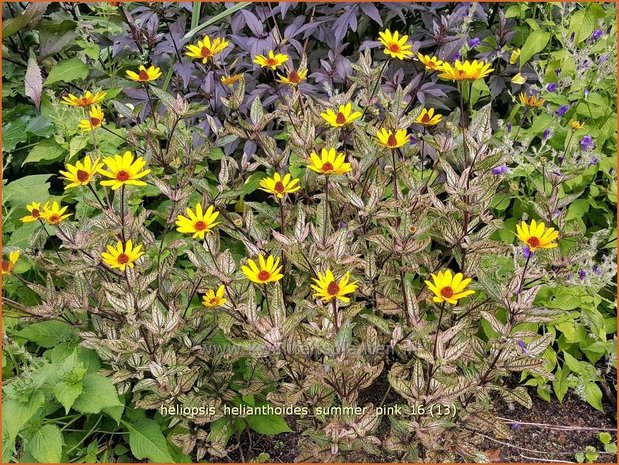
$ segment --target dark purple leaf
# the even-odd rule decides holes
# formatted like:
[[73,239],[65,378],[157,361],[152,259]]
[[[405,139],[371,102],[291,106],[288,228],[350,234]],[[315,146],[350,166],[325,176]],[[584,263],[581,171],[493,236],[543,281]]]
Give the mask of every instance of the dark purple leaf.
[[377,23],[382,27],[383,26],[383,22],[381,18],[378,10],[373,3],[367,3],[363,2],[365,3],[360,3],[360,7],[364,14],[365,14]]
[[25,95],[32,99],[37,109],[40,107],[43,82],[40,68],[39,67],[35,56],[30,56],[25,77]]

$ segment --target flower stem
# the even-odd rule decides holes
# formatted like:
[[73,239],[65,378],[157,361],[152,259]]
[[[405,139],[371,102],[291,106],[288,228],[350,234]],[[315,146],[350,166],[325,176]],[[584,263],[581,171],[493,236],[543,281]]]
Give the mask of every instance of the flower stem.
[[121,204],[120,208],[121,216],[121,236],[122,242],[126,244],[125,228],[125,187],[124,183],[121,187]]
[[332,302],[331,303],[332,307],[333,315],[334,326],[336,330],[336,332],[339,332],[340,326],[339,327],[338,309],[337,302],[337,298],[333,298]]
[[525,276],[526,272],[528,268],[531,256],[534,253],[530,251],[529,250],[529,254],[526,260],[521,277],[520,282],[517,293],[518,295],[521,292],[524,284]]
[[[280,232],[283,236],[285,233],[285,221],[284,206],[284,202],[283,197],[279,199],[280,221]],[[282,274],[285,274],[286,264],[286,259],[284,250],[282,249],[281,255],[282,265]]]
[[268,301],[268,291],[266,283],[263,283],[264,300],[267,313],[270,317],[270,309]]
[[373,98],[381,81],[384,70],[385,69],[388,62],[386,59],[381,68],[378,78],[377,78],[371,94],[369,98],[368,99],[368,105],[365,107],[361,117],[362,120],[367,110],[371,104],[371,101]]
[[325,187],[324,185],[325,193],[325,202],[323,214],[323,225],[324,229],[323,238],[323,246],[326,246],[327,240],[328,229],[329,213],[329,177],[327,174],[325,177]]

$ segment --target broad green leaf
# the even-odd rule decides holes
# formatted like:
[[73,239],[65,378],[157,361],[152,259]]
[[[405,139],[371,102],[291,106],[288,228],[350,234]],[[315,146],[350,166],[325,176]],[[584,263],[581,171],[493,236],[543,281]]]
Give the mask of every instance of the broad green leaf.
[[44,322],[34,323],[28,326],[17,333],[17,335],[35,343],[42,347],[47,348],[53,347],[64,342],[72,341],[75,335],[73,330],[68,324],[53,320],[49,320]]
[[50,2],[31,2],[22,13],[12,18],[4,20],[2,26],[2,38],[4,39],[16,33],[29,24],[32,25],[36,24],[46,11]]
[[83,381],[77,380],[71,383],[63,381],[58,382],[54,388],[54,394],[57,400],[62,404],[65,409],[65,412],[68,413],[70,409],[73,405],[75,401],[81,394],[83,390]]
[[82,392],[73,405],[73,408],[83,413],[100,413],[103,408],[110,407],[114,407],[122,405],[118,396],[117,390],[110,379],[95,373],[89,373],[84,377],[83,384],[84,384]]
[[274,435],[292,431],[287,424],[283,417],[276,415],[251,415],[246,418],[247,423],[249,424],[250,428],[260,434],[269,435]]
[[58,160],[63,159],[67,151],[52,139],[48,139],[37,143],[28,154],[22,165],[27,163],[48,164]]
[[3,429],[8,435],[10,441],[14,441],[19,432],[34,415],[37,411],[45,403],[45,395],[41,392],[37,391],[26,400],[19,400],[4,397],[2,412]]
[[595,408],[600,411],[604,411],[602,404],[602,392],[598,385],[594,382],[590,382],[585,385],[585,395],[587,402]]
[[575,42],[579,43],[588,38],[595,28],[595,15],[588,9],[586,10],[580,10],[575,12],[571,17],[569,31],[570,34],[575,32]]
[[582,368],[581,370],[580,362],[574,357],[568,353],[563,351],[563,355],[565,363],[569,368],[572,372],[579,374],[582,373]]
[[523,66],[531,57],[537,53],[541,52],[546,46],[550,38],[550,34],[547,32],[540,29],[532,32],[528,37],[521,49],[520,62],[520,66]]
[[33,201],[45,202],[49,197],[49,191],[50,183],[46,181],[53,176],[50,174],[35,175],[25,176],[9,183],[3,188],[2,196],[3,204],[8,202],[14,207],[24,208],[23,215],[29,213],[25,210],[25,206]]
[[132,453],[139,460],[147,458],[152,462],[158,462],[175,463],[170,453],[167,442],[158,425],[154,420],[148,419],[144,419],[131,423],[121,420],[122,424],[129,430],[129,443]]
[[56,82],[72,82],[70,81],[85,79],[88,75],[89,69],[88,65],[78,58],[72,58],[70,59],[61,61],[52,68],[44,84],[49,85]]
[[63,440],[60,429],[56,425],[50,424],[46,424],[36,431],[29,441],[27,449],[36,460],[42,463],[60,463],[61,459]]

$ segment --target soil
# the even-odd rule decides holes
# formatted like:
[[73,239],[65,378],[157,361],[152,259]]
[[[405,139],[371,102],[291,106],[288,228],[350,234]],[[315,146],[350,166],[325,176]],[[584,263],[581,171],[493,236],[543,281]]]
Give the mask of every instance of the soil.
[[[594,446],[599,451],[603,451],[603,446],[597,437],[599,432],[606,431],[612,434],[613,441],[617,441],[617,425],[610,406],[605,405],[605,412],[600,412],[575,396],[566,396],[562,404],[555,399],[548,403],[532,394],[533,404],[531,410],[517,405],[511,411],[506,403],[498,399],[494,401],[496,415],[512,425],[512,438],[507,440],[503,439],[487,438],[482,448],[488,455],[490,462],[538,462],[559,462],[576,463],[575,453],[585,451],[586,446]],[[261,452],[269,453],[266,463],[292,463],[299,452],[297,445],[300,435],[296,432],[286,433],[271,437],[251,433],[251,442],[246,431],[242,436],[241,443],[246,461],[255,461]],[[363,392],[359,400],[359,405],[364,405],[371,402],[375,405],[380,405],[384,397],[384,405],[401,404],[405,402],[391,389],[384,375],[374,382],[372,388]],[[596,463],[617,463],[617,454],[601,453]],[[388,434],[388,421],[383,421],[375,435],[381,438]],[[238,450],[234,450],[229,457],[229,462],[240,462],[241,458]],[[293,431],[297,431],[295,417],[290,417],[285,419]],[[380,459],[368,457],[372,462]]]

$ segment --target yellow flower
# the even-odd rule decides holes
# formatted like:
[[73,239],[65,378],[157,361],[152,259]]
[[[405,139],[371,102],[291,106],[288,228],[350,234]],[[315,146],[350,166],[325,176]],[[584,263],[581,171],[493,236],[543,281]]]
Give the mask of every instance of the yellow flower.
[[84,186],[89,184],[93,180],[94,175],[98,173],[103,164],[99,162],[99,157],[92,162],[90,156],[86,156],[82,161],[78,161],[75,165],[66,164],[67,171],[60,170],[63,179],[70,181],[70,183],[65,186],[65,190],[73,188],[81,185]]
[[231,86],[236,82],[244,78],[243,74],[233,74],[235,75],[223,76],[221,77],[221,81],[224,85]]
[[44,206],[42,211],[40,215],[48,224],[52,224],[54,225],[58,224],[71,215],[72,214],[64,214],[68,207],[66,206],[60,208],[59,202],[54,201],[51,206],[47,202]]
[[25,216],[21,218],[21,221],[25,223],[36,221],[43,218],[42,217],[41,204],[37,202],[33,202],[25,207],[30,213],[30,215]]
[[570,127],[571,128],[575,130],[578,130],[584,127],[584,123],[581,122],[576,120],[572,120],[568,123]]
[[521,49],[518,48],[518,49],[513,50],[510,56],[510,61],[509,59],[510,64],[515,64],[518,60],[520,56],[521,52]]
[[326,112],[321,113],[322,118],[330,125],[333,127],[341,127],[351,123],[362,116],[362,113],[358,111],[352,112],[352,105],[353,104],[349,103],[345,105],[340,105],[337,114],[331,109],[327,109]]
[[9,274],[11,274],[14,267],[19,259],[20,253],[19,251],[13,251],[9,253],[8,261],[3,258],[2,261],[2,275]]
[[275,69],[288,61],[288,55],[282,54],[280,53],[274,54],[273,50],[270,50],[267,56],[263,55],[257,55],[253,60],[253,62],[259,65],[263,68],[269,68],[274,71]]
[[559,246],[555,241],[560,233],[551,227],[546,229],[544,222],[537,223],[534,219],[529,226],[524,220],[522,223],[516,225],[517,237],[526,244],[531,252],[534,252],[538,249],[549,249]]
[[520,73],[517,73],[511,80],[512,83],[521,85],[525,83],[527,80],[527,78]]
[[228,300],[224,297],[225,289],[224,285],[220,285],[216,292],[210,288],[203,297],[202,303],[205,307],[210,308],[218,307],[224,305]]
[[124,247],[122,241],[118,240],[116,248],[110,245],[107,245],[107,252],[102,252],[101,255],[103,262],[111,268],[118,268],[123,272],[127,266],[133,268],[136,260],[145,253],[141,250],[143,245],[139,245],[134,248],[131,240],[127,241]]
[[521,104],[527,107],[533,108],[537,108],[543,104],[545,100],[544,99],[540,99],[535,95],[526,96],[528,95],[522,91],[520,94],[520,100]]
[[420,62],[425,66],[426,70],[433,71],[439,71],[442,69],[443,61],[439,60],[436,56],[422,55],[424,54],[417,52],[417,56]]
[[394,149],[400,147],[404,145],[408,142],[408,135],[406,129],[400,129],[395,132],[388,130],[384,128],[381,128],[376,135],[379,141],[380,145],[390,149]]
[[420,114],[415,120],[415,122],[421,124],[425,126],[433,126],[438,124],[442,119],[442,115],[433,113],[435,112],[434,108],[426,109],[424,108]]
[[143,82],[147,82],[155,80],[160,77],[162,73],[159,67],[151,66],[147,69],[141,64],[137,73],[133,71],[126,71],[127,78],[134,81]]
[[272,178],[267,177],[260,180],[261,190],[265,191],[271,194],[276,195],[279,199],[283,198],[284,194],[293,193],[300,190],[299,179],[292,178],[290,174],[286,174],[282,179],[280,173],[275,172]]
[[214,211],[214,206],[210,205],[204,214],[203,212],[202,205],[198,202],[195,207],[195,214],[189,206],[186,210],[187,217],[180,215],[177,216],[176,225],[178,226],[177,231],[186,234],[193,234],[193,239],[197,238],[204,239],[205,234],[210,232],[219,222],[215,221],[219,215],[219,211]]
[[150,173],[150,169],[140,171],[144,168],[146,161],[141,157],[137,157],[134,162],[134,156],[127,150],[122,156],[117,154],[112,157],[108,157],[104,158],[103,163],[107,166],[108,170],[100,169],[98,173],[110,179],[100,181],[102,186],[111,186],[113,191],[124,185],[133,185],[142,186],[147,184],[139,179]]
[[357,288],[356,282],[350,282],[350,274],[348,271],[339,282],[336,280],[331,270],[326,270],[324,274],[320,272],[317,273],[317,278],[311,278],[316,283],[309,286],[317,292],[312,296],[327,302],[334,299],[337,299],[347,304],[351,299],[345,295],[354,292]]
[[263,255],[259,255],[258,258],[259,266],[254,260],[250,259],[247,260],[247,264],[241,267],[242,271],[249,280],[258,284],[265,284],[278,281],[284,277],[281,273],[282,266],[279,266],[280,258],[275,259],[273,256],[269,255],[266,261]]
[[490,68],[490,64],[475,60],[473,62],[456,60],[453,66],[445,61],[441,68],[442,73],[438,77],[448,80],[457,81],[466,81],[464,80],[473,81],[485,77],[491,73],[494,69]]
[[332,148],[333,149],[322,149],[320,158],[315,152],[310,155],[310,163],[306,166],[310,169],[320,174],[329,175],[336,174],[340,175],[348,172],[352,169],[350,163],[345,162],[345,154],[343,153],[336,154],[336,150]]
[[394,58],[402,60],[412,56],[414,52],[410,51],[411,45],[405,44],[409,37],[403,34],[401,38],[396,30],[392,35],[391,30],[387,29],[384,31],[379,33],[379,41],[385,48],[384,53]]
[[101,102],[104,98],[107,92],[99,91],[94,94],[90,91],[86,91],[83,96],[77,98],[74,94],[69,94],[62,97],[62,103],[73,106],[85,107]]
[[97,128],[101,127],[103,122],[104,116],[100,105],[94,105],[89,111],[89,119],[84,119],[80,120],[79,127],[82,131],[89,132]]
[[205,36],[202,40],[198,41],[197,45],[190,44],[186,46],[187,51],[186,56],[197,59],[201,59],[203,64],[207,63],[208,60],[224,50],[228,47],[229,41],[222,38],[215,38],[212,42],[209,36]]
[[283,84],[287,84],[291,86],[296,86],[302,81],[306,79],[307,74],[307,70],[301,68],[298,72],[293,69],[288,74],[288,76],[284,76],[278,73],[278,77],[281,78],[276,81]]
[[426,280],[425,283],[435,296],[433,297],[433,301],[439,303],[447,302],[451,304],[457,304],[458,300],[469,295],[474,294],[474,290],[464,290],[472,280],[469,278],[463,279],[464,277],[462,273],[458,273],[453,275],[451,269],[444,272],[439,272],[435,275],[431,275],[433,282]]

